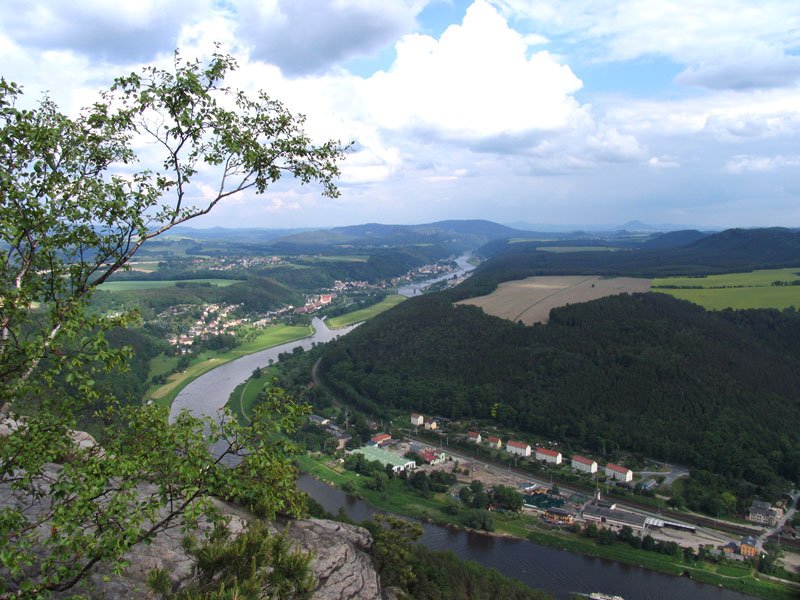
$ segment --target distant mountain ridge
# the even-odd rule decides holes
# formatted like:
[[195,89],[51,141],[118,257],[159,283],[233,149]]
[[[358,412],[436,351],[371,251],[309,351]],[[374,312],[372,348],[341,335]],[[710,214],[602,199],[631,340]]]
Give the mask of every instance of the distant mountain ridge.
[[518,230],[486,220],[447,220],[425,224],[409,225],[368,223],[293,234],[273,241],[275,244],[287,247],[314,244],[369,244],[380,245],[449,242],[460,249],[475,248],[491,240],[527,236],[529,232]]

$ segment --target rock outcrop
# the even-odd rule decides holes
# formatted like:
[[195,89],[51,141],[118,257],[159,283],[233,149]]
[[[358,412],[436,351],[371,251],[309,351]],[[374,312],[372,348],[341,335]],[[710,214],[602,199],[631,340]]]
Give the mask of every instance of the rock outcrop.
[[368,552],[372,544],[372,537],[368,531],[360,527],[327,520],[309,519],[294,521],[288,524],[288,537],[299,545],[303,550],[310,551],[315,557],[312,563],[312,568],[319,585],[313,598],[320,600],[376,599],[382,597],[379,577],[372,564]]
[[[305,519],[275,523],[271,527],[275,534],[284,531],[295,548],[312,553],[311,569],[317,581],[314,600],[392,600],[397,596],[390,590],[383,590],[369,553],[372,546],[372,536],[365,528],[323,519]],[[147,584],[148,574],[154,569],[164,569],[175,586],[189,582],[194,575],[194,560],[183,550],[181,528],[177,525],[161,532],[148,544],[137,544],[126,556],[129,566],[120,574],[113,573],[107,565],[100,563],[77,587],[60,596],[71,597],[75,594],[98,600],[137,599],[155,599]],[[218,509],[229,518],[228,527],[234,536],[244,530],[255,517],[238,505],[215,500]],[[19,500],[9,485],[0,483],[0,508],[15,505]],[[46,494],[38,502],[45,502],[41,510],[47,510],[49,498]],[[201,521],[199,527],[200,533],[210,527],[209,522]],[[145,495],[155,493],[144,483],[141,492]],[[59,466],[49,465],[48,473],[53,477]],[[40,527],[44,536],[48,527],[45,521]]]
[[[384,592],[369,554],[372,544],[371,534],[363,527],[320,519],[289,520],[273,526],[275,532],[286,531],[288,539],[294,543],[296,548],[312,553],[311,570],[318,581],[313,600],[390,600],[396,597],[392,591]],[[193,575],[193,560],[182,550],[180,529],[159,533],[150,545],[139,545],[127,555],[130,565],[121,575],[113,575],[102,567],[92,574],[90,585],[84,591],[90,598],[107,600],[120,598],[141,599],[154,599],[147,585],[147,575],[154,568],[165,568],[174,584],[186,583]],[[246,527],[249,520],[256,518],[235,505],[219,502],[218,506],[230,519],[229,528],[234,535]]]

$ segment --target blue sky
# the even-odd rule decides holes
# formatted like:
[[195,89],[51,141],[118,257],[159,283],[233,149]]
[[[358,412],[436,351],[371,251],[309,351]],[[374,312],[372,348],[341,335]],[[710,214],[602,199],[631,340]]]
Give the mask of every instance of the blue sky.
[[[317,141],[333,138],[356,142],[342,168],[340,199],[322,199],[318,189],[282,182],[260,197],[246,196],[219,208],[196,225],[284,227],[339,225],[367,222],[415,223],[454,218],[484,218],[502,222],[613,225],[632,220],[700,226],[800,225],[800,8],[794,0],[331,0],[148,0],[126,4],[101,0],[7,0],[0,4],[0,51],[4,57],[2,75],[24,85],[29,99],[47,91],[67,113],[86,105],[116,76],[149,64],[168,65],[175,47],[187,55],[206,56],[218,42],[242,65],[232,83],[252,92],[262,88],[308,118],[308,130]],[[193,192],[202,200],[203,185]]]

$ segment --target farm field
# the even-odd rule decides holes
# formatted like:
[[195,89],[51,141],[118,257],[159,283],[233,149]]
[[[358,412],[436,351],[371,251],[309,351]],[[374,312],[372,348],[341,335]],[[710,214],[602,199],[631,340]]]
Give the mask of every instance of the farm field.
[[548,322],[550,310],[564,305],[590,301],[608,296],[626,293],[645,292],[650,289],[650,280],[624,277],[616,278],[603,278],[596,276],[538,276],[503,283],[491,294],[458,302],[458,304],[468,304],[478,306],[488,314],[515,321],[521,321],[526,325]]
[[208,279],[175,280],[151,281],[118,281],[107,282],[100,285],[98,289],[111,292],[118,292],[136,290],[158,289],[168,287],[173,287],[178,283],[189,283],[202,284],[207,283],[213,286],[224,287],[240,282],[240,280],[222,279]]
[[777,286],[771,284],[776,281],[791,282],[800,279],[800,267],[793,268],[761,270],[744,273],[738,273],[700,277],[654,278],[652,291],[663,293],[698,304],[709,310],[760,308],[784,309],[791,306],[800,307],[800,286],[791,285]]
[[335,329],[344,327],[367,320],[382,312],[398,304],[407,298],[398,294],[394,294],[386,297],[380,302],[372,306],[334,317],[328,319],[327,324],[329,327]]
[[159,261],[145,261],[141,262],[133,262],[129,263],[130,271],[151,272],[156,272],[159,268]]
[[652,291],[671,295],[674,297],[692,302],[710,310],[764,308],[784,309],[791,306],[800,307],[800,286],[786,286],[782,287],[766,287],[685,289],[653,289]]
[[712,275],[701,277],[674,277],[653,279],[652,284],[654,288],[665,286],[710,288],[732,286],[746,286],[759,287],[770,286],[775,281],[789,282],[800,279],[800,266],[791,268],[758,270],[745,273],[734,273],[718,275]]

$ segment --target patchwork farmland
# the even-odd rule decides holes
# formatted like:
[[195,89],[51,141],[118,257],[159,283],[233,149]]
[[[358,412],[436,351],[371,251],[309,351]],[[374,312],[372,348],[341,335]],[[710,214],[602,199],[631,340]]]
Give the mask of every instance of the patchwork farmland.
[[458,303],[479,306],[488,314],[515,321],[521,321],[527,325],[547,322],[551,309],[570,304],[585,302],[617,294],[644,292],[649,291],[651,283],[649,279],[623,277],[613,278],[603,278],[596,276],[537,276],[520,280],[501,283],[495,291],[488,295],[464,300]]
[[664,293],[698,304],[709,310],[764,308],[784,309],[791,306],[800,307],[800,267],[760,270],[743,273],[735,273],[702,277],[675,277],[654,279],[652,283],[652,291]]

